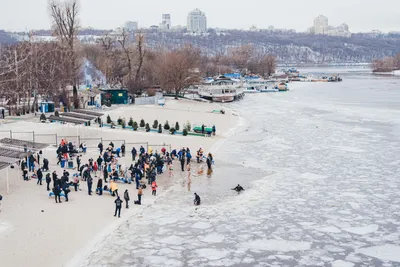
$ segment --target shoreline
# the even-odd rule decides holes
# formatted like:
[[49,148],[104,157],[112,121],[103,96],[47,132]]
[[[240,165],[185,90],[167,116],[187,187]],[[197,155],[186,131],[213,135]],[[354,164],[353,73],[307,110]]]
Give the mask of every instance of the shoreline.
[[[123,209],[120,220],[115,218],[110,214],[114,211],[113,199],[106,193],[101,197],[95,195],[88,198],[86,183],[81,181],[81,191],[69,193],[70,202],[55,205],[54,199],[49,199],[44,185],[40,188],[36,184],[36,180],[25,182],[15,174],[11,172],[12,192],[9,196],[4,192],[4,185],[0,180],[0,194],[3,194],[2,209],[0,220],[0,236],[3,241],[0,245],[0,256],[6,266],[25,266],[29,264],[44,266],[80,266],[96,249],[97,244],[101,243],[105,238],[135,216],[139,216],[172,189],[171,182],[178,183],[181,176],[174,167],[177,178],[168,179],[168,174],[164,174],[157,179],[160,190],[158,197],[152,199],[150,190],[146,188],[144,202],[140,208],[132,202],[137,196],[133,185],[118,184],[121,194],[126,188],[130,191],[131,204],[129,210]],[[217,124],[217,136],[211,138],[191,136],[185,137],[154,133],[145,133],[114,129],[107,129],[103,130],[95,127],[87,127],[79,128],[71,125],[51,124],[41,124],[30,121],[26,122],[22,121],[0,126],[0,130],[6,130],[21,131],[27,127],[40,133],[56,133],[64,135],[74,135],[79,131],[80,136],[91,137],[102,137],[109,140],[124,139],[128,142],[138,143],[147,141],[152,144],[159,146],[171,144],[172,148],[189,147],[193,155],[198,148],[202,146],[206,154],[209,150],[214,154],[239,125],[240,116],[234,116],[230,109],[226,115],[213,114],[209,111],[222,106],[208,103],[196,103],[180,100],[166,103],[174,109],[164,109],[152,106],[120,106],[115,109],[105,111],[105,116],[110,113],[114,120],[121,113],[129,118],[129,114],[143,117],[150,123],[150,119],[157,119],[163,123],[165,118],[173,118],[172,124],[176,120],[183,124],[188,120],[192,122],[200,121]],[[45,151],[43,156],[49,159],[51,172],[55,167],[59,175],[62,169],[55,165],[55,148],[51,147]],[[83,164],[90,157],[95,159],[98,155],[98,149],[89,149],[87,154],[82,159]],[[121,164],[130,164],[130,153],[131,145],[128,145],[126,158],[121,158]],[[187,112],[187,105],[191,110],[199,112]],[[11,203],[18,203],[16,207]],[[57,247],[55,253],[53,247]]]
[[[129,221],[135,216],[139,216],[147,209],[152,207],[155,203],[157,199],[161,198],[175,188],[172,187],[178,182],[176,182],[165,191],[164,190],[162,195],[158,195],[157,197],[152,203],[141,206],[140,212],[135,211],[129,212],[129,215],[121,220],[107,226],[90,241],[90,243],[86,244],[82,252],[77,253],[64,267],[73,267],[82,266],[85,260],[90,257],[90,255],[97,251],[96,246],[105,240],[107,236],[118,229],[124,224]],[[234,135],[240,126],[244,125],[244,118],[236,112],[230,108],[224,107],[224,109],[229,110],[232,114],[235,113],[238,118],[238,122],[234,125],[224,134],[224,138],[220,140],[216,140],[209,149],[209,151],[212,151],[213,155],[218,154],[218,150],[223,146],[227,139]]]

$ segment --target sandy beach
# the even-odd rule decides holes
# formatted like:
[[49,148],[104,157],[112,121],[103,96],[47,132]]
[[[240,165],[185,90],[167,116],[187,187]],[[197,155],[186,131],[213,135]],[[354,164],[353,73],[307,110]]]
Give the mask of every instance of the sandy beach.
[[[123,208],[120,219],[113,217],[114,207],[114,199],[107,192],[101,196],[96,195],[88,196],[86,183],[81,182],[80,191],[69,193],[69,203],[56,204],[53,198],[49,199],[45,183],[41,186],[36,184],[36,180],[24,181],[16,168],[9,170],[10,184],[10,194],[6,194],[6,185],[5,180],[6,170],[1,170],[0,193],[3,197],[0,216],[0,256],[3,266],[11,267],[16,266],[75,266],[95,248],[97,242],[108,235],[122,223],[132,216],[140,216],[150,205],[157,205],[156,198],[151,196],[151,189],[147,188],[144,193],[143,206],[131,205],[130,209]],[[160,149],[165,145],[169,145],[173,148],[189,147],[194,155],[200,146],[207,152],[213,152],[213,145],[224,140],[239,122],[239,117],[228,110],[225,115],[210,113],[215,109],[220,109],[221,105],[170,99],[165,107],[153,106],[123,106],[103,111],[105,115],[103,121],[109,114],[114,121],[123,116],[127,121],[131,117],[138,122],[142,119],[152,125],[155,119],[164,124],[167,119],[172,127],[177,120],[181,127],[188,121],[194,124],[215,124],[217,129],[217,136],[211,137],[188,136],[140,132],[135,132],[128,130],[99,128],[95,125],[88,127],[47,123],[43,124],[36,122],[36,118],[1,124],[0,131],[11,131],[15,132],[34,131],[38,134],[56,134],[60,136],[74,136],[78,134],[83,138],[93,138],[93,144],[88,144],[89,150],[82,158],[82,163],[86,163],[89,158],[97,159],[99,150],[90,147],[96,143],[96,138],[106,140],[123,140],[127,143],[133,143],[155,145],[154,149]],[[168,193],[168,187],[184,176],[175,168],[175,177],[170,179],[166,173],[157,177],[159,195]],[[63,169],[56,165],[56,147],[50,147],[44,151],[44,156],[50,160],[50,172],[56,170],[60,178]],[[131,201],[136,199],[136,190],[133,184],[118,184],[120,194],[128,188]],[[127,145],[127,155],[119,160],[123,165],[128,166],[132,163],[130,154],[131,146]],[[114,145],[119,146],[122,141],[116,141]],[[93,184],[97,183],[96,177]],[[69,170],[71,174],[75,171]]]

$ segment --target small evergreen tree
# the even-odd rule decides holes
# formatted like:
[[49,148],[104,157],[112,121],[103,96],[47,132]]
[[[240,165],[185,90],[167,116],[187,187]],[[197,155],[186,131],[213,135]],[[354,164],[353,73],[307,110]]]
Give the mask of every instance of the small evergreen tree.
[[132,117],[130,117],[128,124],[129,126],[133,127],[133,124],[134,122]]
[[158,133],[162,133],[162,126],[163,125],[159,124],[158,129]]
[[145,127],[145,123],[144,119],[141,119],[140,123],[140,127]]
[[175,126],[175,130],[178,131],[179,131],[180,127],[179,122],[176,122]]
[[123,121],[123,120],[120,116],[117,121],[118,125],[122,125]]
[[150,126],[147,122],[145,126],[146,132],[150,132]]
[[191,130],[191,124],[188,120],[186,124],[184,127],[187,131],[188,132],[192,131]]
[[107,124],[111,124],[112,122],[110,115],[107,115]]
[[175,132],[176,130],[174,128],[170,128],[170,132],[172,135],[176,133]]
[[138,127],[138,123],[135,121],[134,120],[132,127],[134,131],[137,131]]
[[164,129],[166,130],[170,130],[170,126],[168,120],[167,120],[164,125]]
[[183,131],[183,136],[187,136],[188,134],[188,132],[186,128],[184,128]]
[[157,129],[159,124],[158,121],[159,120],[155,120],[153,124],[153,129]]

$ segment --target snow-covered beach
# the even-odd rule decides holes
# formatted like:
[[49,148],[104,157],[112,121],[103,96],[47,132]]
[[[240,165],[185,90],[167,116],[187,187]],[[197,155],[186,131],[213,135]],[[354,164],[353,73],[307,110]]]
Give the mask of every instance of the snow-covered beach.
[[[70,192],[69,203],[55,204],[53,197],[49,199],[44,181],[42,186],[36,185],[36,180],[24,181],[16,169],[9,169],[10,185],[10,194],[6,194],[5,171],[2,171],[2,178],[0,182],[0,191],[3,196],[0,218],[0,256],[3,266],[66,266],[69,261],[69,266],[77,266],[78,262],[82,261],[99,241],[108,236],[123,222],[133,216],[138,216],[152,206],[154,202],[166,194],[171,186],[179,179],[184,179],[186,172],[182,175],[176,167],[175,178],[170,178],[165,174],[158,178],[159,188],[159,194],[156,198],[151,196],[151,188],[144,191],[143,206],[132,205],[129,210],[123,209],[121,219],[113,217],[114,205],[114,199],[107,193],[100,197],[96,195],[88,196],[86,183],[81,182],[80,192]],[[182,128],[187,121],[193,123],[215,124],[217,128],[217,136],[209,138],[196,136],[175,136],[168,134],[137,132],[129,130],[98,128],[97,126],[88,127],[56,124],[42,124],[38,122],[38,117],[14,122],[10,119],[0,126],[0,131],[13,130],[15,138],[25,136],[21,132],[33,131],[37,134],[57,134],[75,140],[73,136],[79,135],[83,138],[94,138],[91,145],[96,146],[96,138],[112,141],[119,146],[124,139],[126,143],[146,144],[153,145],[153,150],[159,150],[163,147],[169,145],[173,148],[189,147],[194,152],[201,147],[208,153],[213,145],[224,140],[231,130],[237,125],[239,118],[228,111],[224,115],[211,113],[212,110],[221,108],[219,105],[189,101],[177,101],[170,99],[164,108],[156,106],[134,106],[114,108],[105,111],[104,120],[108,114],[115,122],[119,116],[127,120],[131,117],[138,122],[143,119],[151,125],[156,118],[162,125],[167,119],[173,127],[178,120]],[[56,147],[44,150],[44,157],[49,159],[51,172],[55,169],[60,177],[63,171],[56,163]],[[136,190],[133,184],[118,184],[120,193],[128,189],[133,201],[136,197]],[[88,153],[82,157],[83,164],[90,158],[96,159],[98,155],[98,148],[89,148]],[[127,145],[127,152],[126,157],[119,160],[123,165],[128,166],[132,163],[130,153],[131,145]]]

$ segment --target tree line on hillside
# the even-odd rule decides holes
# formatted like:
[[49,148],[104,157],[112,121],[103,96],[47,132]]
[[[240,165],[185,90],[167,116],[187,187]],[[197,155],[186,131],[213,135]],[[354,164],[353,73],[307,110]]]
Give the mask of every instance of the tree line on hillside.
[[[22,104],[23,112],[31,112],[38,109],[37,95],[53,100],[56,104],[60,102],[67,106],[79,107],[78,87],[84,79],[82,68],[87,60],[104,75],[107,86],[122,88],[127,88],[132,95],[140,95],[145,88],[161,88],[178,96],[185,88],[200,82],[203,77],[216,75],[234,71],[259,74],[268,78],[276,69],[276,58],[268,53],[263,53],[254,49],[252,45],[245,45],[231,49],[227,54],[217,53],[213,55],[202,53],[200,49],[188,44],[169,50],[158,47],[150,47],[146,41],[145,35],[139,32],[135,33],[124,30],[117,34],[105,34],[97,44],[83,44],[78,41],[80,5],[78,0],[70,0],[66,1],[52,0],[49,4],[49,11],[53,24],[52,31],[58,41],[38,43],[30,40],[7,46],[0,46],[0,95],[3,99],[2,105],[8,105],[11,113],[18,113]],[[69,95],[72,90],[72,99]]]

